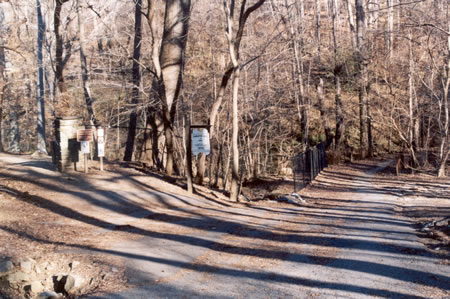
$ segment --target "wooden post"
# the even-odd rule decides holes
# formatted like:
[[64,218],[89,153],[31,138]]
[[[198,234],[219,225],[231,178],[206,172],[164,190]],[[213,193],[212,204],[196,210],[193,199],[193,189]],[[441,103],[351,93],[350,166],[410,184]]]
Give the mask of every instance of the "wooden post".
[[87,175],[88,171],[88,155],[90,154],[85,153],[84,156],[84,171]]
[[103,168],[103,157],[99,157],[100,159],[100,171],[101,171],[105,170]]
[[193,193],[194,189],[193,190],[192,173],[192,155],[191,134],[191,128],[189,116],[186,113],[185,117],[185,121],[186,151],[186,168],[187,188],[189,193]]

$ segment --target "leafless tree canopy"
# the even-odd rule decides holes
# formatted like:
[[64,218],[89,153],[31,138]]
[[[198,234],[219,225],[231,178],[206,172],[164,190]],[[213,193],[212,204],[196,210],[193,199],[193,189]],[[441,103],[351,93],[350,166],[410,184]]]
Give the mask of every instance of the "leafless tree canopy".
[[54,133],[51,125],[56,117],[71,115],[83,118],[84,122],[107,127],[107,155],[109,159],[141,160],[169,174],[185,174],[185,119],[189,118],[192,124],[210,124],[212,153],[208,157],[200,156],[196,167],[198,183],[207,177],[211,185],[230,188],[233,198],[237,198],[239,182],[247,178],[279,173],[289,167],[291,156],[324,141],[332,161],[404,151],[411,159],[407,166],[413,171],[431,169],[438,175],[444,176],[449,154],[450,25],[450,3],[446,0],[403,1],[399,0],[215,0],[209,1],[191,0],[121,0],[117,1],[51,0],[0,1],[0,74],[1,150],[27,152],[46,151]]

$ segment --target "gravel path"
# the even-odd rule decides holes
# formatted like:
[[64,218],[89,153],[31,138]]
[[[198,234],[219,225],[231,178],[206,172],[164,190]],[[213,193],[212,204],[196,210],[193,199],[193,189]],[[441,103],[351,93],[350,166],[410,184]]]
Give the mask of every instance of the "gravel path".
[[[304,205],[283,204],[266,202],[242,207],[213,204],[207,209],[195,209],[196,203],[195,199],[180,196],[178,200],[188,203],[178,208],[191,216],[162,220],[173,229],[183,229],[183,233],[174,234],[169,231],[142,234],[140,230],[134,232],[141,237],[112,245],[109,252],[123,258],[127,268],[126,274],[131,288],[123,292],[91,297],[96,298],[291,298],[371,298],[378,297],[401,298],[442,298],[450,295],[450,266],[443,260],[429,255],[416,237],[412,223],[396,213],[398,198],[390,189],[375,186],[371,181],[377,171],[387,166],[388,161],[372,168],[355,169],[350,174],[344,175],[331,171],[321,175],[310,192],[304,195],[308,203]],[[314,189],[328,190],[327,196],[314,197]],[[144,214],[142,218],[151,219],[153,214]],[[165,194],[161,198],[170,200],[170,195]]]

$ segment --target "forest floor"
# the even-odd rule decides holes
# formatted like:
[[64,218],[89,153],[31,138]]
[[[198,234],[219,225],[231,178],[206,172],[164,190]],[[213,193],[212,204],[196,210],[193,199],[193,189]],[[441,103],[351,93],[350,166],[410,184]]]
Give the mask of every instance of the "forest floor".
[[[197,186],[197,195],[190,195],[181,187],[182,179],[168,179],[165,175],[109,163],[101,173],[95,161],[87,175],[80,172],[58,173],[48,159],[17,155],[0,154],[0,260],[29,258],[41,265],[52,265],[52,276],[64,275],[72,271],[89,282],[88,286],[69,295],[96,298],[207,297],[233,298],[238,297],[345,297],[349,298],[380,297],[441,298],[450,296],[449,225],[425,225],[450,215],[450,179],[421,174],[396,176],[388,161],[373,160],[329,167],[309,186],[298,193],[307,202],[299,204],[270,200],[230,203],[220,191]],[[244,192],[253,194],[282,193],[292,192],[290,180],[268,178],[245,186]],[[0,289],[0,297],[27,296],[23,289]]]

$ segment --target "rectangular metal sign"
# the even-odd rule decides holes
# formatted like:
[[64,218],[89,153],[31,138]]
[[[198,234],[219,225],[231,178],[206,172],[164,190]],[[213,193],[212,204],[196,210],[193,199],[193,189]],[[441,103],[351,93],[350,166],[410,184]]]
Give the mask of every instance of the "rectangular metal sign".
[[90,152],[90,146],[89,141],[81,141],[81,152],[85,154],[89,154]]
[[91,142],[93,138],[92,129],[81,129],[77,130],[77,141],[80,142],[84,141]]
[[202,130],[194,129],[192,132],[192,152],[194,155],[198,155],[199,153],[203,153],[207,156],[210,152],[210,145],[209,134],[208,130],[204,129]]

